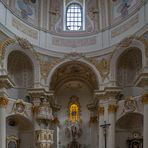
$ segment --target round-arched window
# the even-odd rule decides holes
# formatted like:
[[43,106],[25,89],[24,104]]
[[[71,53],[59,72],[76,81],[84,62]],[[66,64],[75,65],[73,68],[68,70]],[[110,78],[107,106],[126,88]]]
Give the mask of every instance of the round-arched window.
[[66,15],[66,29],[72,31],[77,31],[82,30],[82,26],[83,24],[82,25],[83,19],[82,9],[81,5],[80,5],[77,3],[71,3],[71,4],[67,6]]

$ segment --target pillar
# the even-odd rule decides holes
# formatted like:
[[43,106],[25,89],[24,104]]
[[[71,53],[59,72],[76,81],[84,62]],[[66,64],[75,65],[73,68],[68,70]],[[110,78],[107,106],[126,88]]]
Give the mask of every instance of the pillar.
[[100,127],[100,124],[101,126],[104,122],[104,107],[102,106],[100,106],[99,109],[99,148],[103,148],[104,144],[104,132],[102,127]]
[[148,146],[148,94],[144,94],[142,97],[142,101],[144,106],[144,118],[143,133],[143,148],[147,148]]
[[107,147],[110,148],[115,148],[115,119],[116,105],[112,104],[111,105],[110,104],[108,108],[109,118],[109,125],[110,123],[108,134],[108,143]]
[[8,99],[4,97],[0,97],[0,148],[6,148],[6,107],[8,103]]

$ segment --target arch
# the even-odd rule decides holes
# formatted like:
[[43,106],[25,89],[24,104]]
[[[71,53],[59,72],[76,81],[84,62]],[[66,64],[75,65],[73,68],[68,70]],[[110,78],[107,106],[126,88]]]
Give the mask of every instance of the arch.
[[[6,129],[6,133],[7,137],[10,137],[14,135],[18,140],[21,140],[21,143],[19,143],[19,147],[28,147],[29,144],[29,147],[33,147],[34,143],[34,142],[31,140],[35,138],[34,135],[33,127],[33,123],[32,123],[31,119],[28,118],[20,114],[12,114],[8,116],[7,115],[6,121],[7,125],[6,123],[7,128]],[[27,144],[26,142],[27,140]]]
[[31,61],[33,65],[34,73],[34,84],[39,83],[40,81],[40,66],[39,62],[35,56],[34,56],[32,51],[28,49],[24,49],[20,46],[17,44],[12,44],[6,47],[8,48],[5,49],[5,53],[3,61],[4,64],[3,67],[6,71],[7,73],[8,71],[8,58],[11,52],[15,51],[19,51],[25,54]]
[[8,62],[7,66],[7,70],[9,75],[11,78],[15,83],[15,84],[17,88],[18,86],[22,88],[32,88],[34,83],[34,69],[33,64],[31,60],[27,55],[22,52],[17,50],[18,51],[14,50],[16,51],[13,51],[9,54],[7,62]]
[[[116,122],[116,127],[121,129],[125,129],[134,128],[139,127],[139,125],[144,125],[140,123],[142,122],[143,124],[143,114],[142,114],[138,112],[130,112],[128,113],[127,113],[120,117]],[[134,127],[133,122],[134,118],[136,120],[135,127]]]
[[[90,68],[96,77],[98,88],[99,90],[99,85],[103,84],[102,83],[102,79],[101,76],[99,72],[94,65],[83,59],[77,59],[79,60],[74,60],[74,62],[78,62],[82,64],[84,64]],[[51,70],[47,78],[46,85],[47,87],[49,84],[49,91],[51,87],[51,81],[52,77],[58,68],[59,68],[65,64],[70,63],[68,62],[72,62],[72,60],[66,59],[66,60],[61,62],[58,64],[53,68]]]
[[12,114],[6,117],[7,125],[8,126],[18,126],[20,130],[29,130],[33,129],[33,124],[31,120],[20,114]]
[[[143,65],[142,69],[146,64],[146,63],[145,48],[146,48],[145,45],[140,41],[135,39],[133,40],[132,41],[129,46],[125,47],[124,48],[124,43],[123,41],[123,46],[120,46],[119,44],[119,46],[115,51],[113,54],[111,61],[110,67],[112,67],[110,72],[111,80],[116,82],[117,72],[117,66],[119,57],[126,51],[132,48],[137,48],[141,51],[142,55],[142,67]],[[121,43],[122,45],[122,42]]]
[[116,129],[115,136],[116,134],[115,139],[115,147],[119,147],[123,148],[127,147],[127,141],[128,143],[131,142],[127,140],[131,139],[132,139],[132,140],[136,138],[139,139],[141,139],[143,134],[143,115],[141,113],[137,112],[129,112],[125,114],[116,121],[116,125],[115,126]]

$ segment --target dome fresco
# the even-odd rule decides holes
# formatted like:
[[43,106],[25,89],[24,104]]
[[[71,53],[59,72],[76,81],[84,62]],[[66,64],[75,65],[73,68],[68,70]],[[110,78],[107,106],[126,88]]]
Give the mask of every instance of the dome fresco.
[[11,35],[22,37],[28,40],[32,44],[40,48],[47,50],[47,52],[52,51],[58,53],[66,53],[77,52],[84,53],[101,52],[102,49],[109,50],[109,48],[117,44],[125,38],[123,37],[128,37],[137,32],[147,23],[143,21],[146,19],[146,15],[142,15],[147,12],[143,8],[143,7],[147,1],[141,0],[108,0],[107,2],[99,0],[43,0],[45,1],[37,0],[1,0],[2,5],[6,6],[8,17],[4,17],[5,14],[2,8],[1,11],[2,17],[1,21],[7,23],[5,24],[1,23],[9,30]]
[[[66,10],[68,5],[74,1],[70,0],[43,0],[45,1],[37,0],[12,0],[8,3],[9,0],[1,0],[6,4],[8,4],[8,8],[9,8],[19,17],[25,22],[42,29],[52,32],[62,32],[66,23],[62,23],[65,19],[66,15]],[[85,27],[83,29],[84,32],[91,32],[95,33],[100,31],[105,28],[116,23],[120,23],[123,19],[127,18],[130,14],[134,13],[141,5],[143,1],[143,0],[109,0],[108,4],[106,6],[105,2],[98,0],[77,0],[74,2],[80,4],[81,7],[82,5],[82,10],[84,14],[83,19]],[[108,20],[102,20],[104,16]],[[84,8],[87,11],[83,11]],[[108,23],[106,22],[111,21]]]

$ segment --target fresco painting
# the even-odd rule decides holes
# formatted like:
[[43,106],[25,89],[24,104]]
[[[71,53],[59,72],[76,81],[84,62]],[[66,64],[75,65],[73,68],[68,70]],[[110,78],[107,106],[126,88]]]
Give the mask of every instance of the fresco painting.
[[134,9],[137,5],[137,3],[138,5],[140,1],[138,0],[117,0],[117,1],[113,3],[112,13],[113,15],[113,20],[118,18],[119,17],[125,18],[124,17],[128,16],[129,13],[133,10],[134,10]]
[[35,19],[35,15],[37,10],[37,0],[16,0],[15,6],[17,10],[18,9],[20,12],[20,14],[22,18],[27,20],[28,18]]

